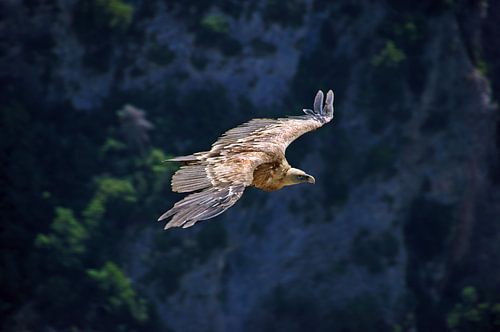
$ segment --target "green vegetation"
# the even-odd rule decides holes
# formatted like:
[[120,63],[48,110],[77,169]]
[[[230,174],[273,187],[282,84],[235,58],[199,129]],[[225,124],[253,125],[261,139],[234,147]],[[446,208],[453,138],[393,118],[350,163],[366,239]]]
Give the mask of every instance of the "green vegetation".
[[454,306],[447,316],[447,325],[450,330],[454,332],[492,331],[500,330],[500,302],[495,303],[490,301],[480,300],[478,293],[475,287],[469,286],[462,289],[461,301]]
[[397,67],[402,61],[406,59],[406,56],[403,51],[398,48],[397,47],[394,42],[389,40],[390,41],[386,41],[384,48],[372,59],[372,64],[375,66],[380,66],[382,65],[390,67]]
[[128,26],[132,21],[134,10],[133,6],[127,3],[122,0],[95,0],[95,4],[100,10],[104,11],[105,14],[109,16],[109,24],[111,28],[115,27],[124,28]]
[[[383,41],[376,53],[371,56],[370,65],[367,69],[367,78],[361,89],[358,98],[359,108],[370,110],[367,116],[369,129],[376,134],[380,134],[392,129],[387,127],[387,123],[403,123],[410,119],[409,105],[404,102],[409,97],[404,95],[409,91],[418,97],[422,93],[428,70],[422,51],[425,45],[425,40],[430,32],[424,16],[419,14],[413,15],[397,15],[392,19],[388,19],[378,27],[377,36]],[[400,140],[401,137],[393,137],[393,140]],[[399,133],[391,133],[395,136]]]
[[[79,113],[65,105],[37,112],[37,108],[27,102],[3,106],[0,110],[1,123],[9,125],[1,130],[0,150],[2,157],[1,170],[10,183],[8,192],[2,186],[2,206],[11,206],[3,210],[7,220],[12,220],[0,235],[3,245],[0,257],[2,268],[2,295],[0,306],[2,320],[8,324],[14,310],[28,297],[37,316],[30,319],[29,324],[52,327],[61,330],[98,330],[148,331],[163,328],[147,298],[139,295],[136,285],[127,278],[127,271],[122,270],[122,248],[120,243],[125,229],[140,227],[143,220],[154,220],[168,194],[168,183],[173,165],[160,164],[166,157],[165,153],[149,144],[145,145],[142,153],[123,141],[120,120],[115,112]],[[94,130],[97,122],[100,129]],[[48,156],[48,145],[52,152]]]
[[[403,122],[409,119],[409,113],[408,106],[404,104],[405,97],[404,95],[405,87],[404,76],[400,73],[407,68],[406,60],[407,58],[403,50],[396,46],[396,42],[392,40],[387,40],[381,50],[371,58],[371,66],[366,85],[364,85],[359,99],[359,103],[361,107],[370,109],[368,116],[368,127],[375,133],[381,133],[386,129],[387,123],[396,122]],[[386,97],[391,95],[391,98]]]
[[117,201],[120,200],[127,204],[136,203],[135,191],[131,183],[127,180],[104,177],[97,179],[97,190],[86,209],[83,211],[83,215],[87,224],[92,227],[101,221],[106,211],[106,206],[113,200]]
[[[98,175],[95,180],[95,192],[87,205],[81,213],[83,222],[77,220],[72,210],[64,208],[56,208],[54,220],[50,226],[50,233],[38,235],[35,240],[35,246],[41,249],[39,253],[46,263],[43,271],[52,277],[41,280],[38,285],[40,300],[44,297],[50,298],[50,292],[59,293],[65,287],[71,287],[74,297],[70,296],[60,303],[40,306],[39,310],[46,314],[47,320],[56,315],[62,305],[74,308],[77,312],[70,311],[64,319],[57,319],[59,326],[64,327],[70,323],[75,324],[74,315],[78,314],[85,318],[81,326],[86,328],[112,326],[116,326],[123,331],[147,329],[158,323],[151,320],[151,316],[146,300],[138,297],[130,281],[115,261],[117,257],[114,248],[115,244],[102,247],[111,234],[117,235],[120,231],[120,221],[126,220],[137,202],[136,191],[130,180]],[[79,305],[80,298],[79,294],[85,294],[94,299],[85,306]],[[97,269],[92,267],[105,261],[102,267]],[[73,284],[72,280],[79,280],[78,284]],[[153,150],[152,155],[158,154],[157,150]]]
[[35,245],[40,248],[49,249],[53,257],[62,264],[69,267],[79,263],[79,257],[86,252],[85,242],[88,237],[88,233],[84,226],[76,220],[72,210],[58,207],[55,212],[55,218],[50,227],[52,233],[48,234],[39,234],[36,239]]
[[488,73],[488,65],[486,61],[480,58],[476,61],[476,67],[479,71],[483,77],[487,77]]
[[104,303],[100,304],[105,311],[110,314],[117,312],[122,312],[126,315],[131,315],[135,321],[142,323],[148,320],[148,314],[145,300],[138,298],[132,286],[130,281],[116,264],[112,262],[106,262],[104,266],[100,269],[88,269],[87,274],[90,279],[95,282],[98,289],[103,293],[106,300]]
[[398,15],[380,25],[378,32],[380,38],[385,40],[385,44],[380,53],[374,56],[372,60],[376,66],[380,71],[386,69],[387,74],[401,76],[402,81],[399,84],[406,84],[416,96],[421,94],[427,75],[428,67],[422,51],[425,47],[425,43],[432,31],[428,25],[428,17],[417,12],[410,15]]
[[201,26],[202,28],[215,34],[227,34],[229,31],[229,23],[228,19],[225,15],[221,14],[207,14],[201,21]]
[[[125,331],[151,327],[146,300],[138,298],[132,284],[115,262],[108,260],[101,269],[89,268],[103,259],[110,259],[114,256],[102,249],[98,252],[92,252],[102,246],[102,237],[108,237],[111,232],[106,232],[105,224],[117,216],[106,212],[116,200],[126,204],[135,203],[134,190],[127,181],[110,178],[98,178],[97,183],[97,190],[87,207],[83,212],[84,223],[78,222],[70,209],[57,208],[55,212],[55,218],[50,227],[50,234],[40,234],[36,237],[35,246],[41,249],[39,253],[46,263],[43,269],[50,277],[40,281],[37,287],[41,302],[39,310],[45,314],[47,319],[55,319],[62,307],[73,308],[64,310],[68,315],[57,319],[58,325],[63,328],[69,324],[75,324],[74,316],[79,315],[85,319],[81,326],[86,328],[112,326],[116,326]],[[71,292],[75,296],[69,296],[57,303],[42,306],[45,297],[49,300],[51,291],[60,294],[66,288],[71,288]],[[95,299],[85,305],[79,304],[82,294],[86,294],[86,298]],[[80,280],[75,285],[74,280]]]

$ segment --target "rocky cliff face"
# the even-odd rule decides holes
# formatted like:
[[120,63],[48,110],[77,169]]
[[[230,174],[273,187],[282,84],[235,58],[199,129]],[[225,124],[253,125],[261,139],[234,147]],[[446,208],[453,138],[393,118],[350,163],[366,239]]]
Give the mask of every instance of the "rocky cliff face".
[[[338,1],[333,4],[320,1],[260,2],[245,3],[221,1],[171,5],[160,1],[135,2],[132,16],[114,12],[99,1],[62,1],[39,6],[8,3],[3,25],[13,46],[25,34],[39,33],[31,40],[4,53],[2,72],[17,79],[24,78],[32,96],[39,96],[42,103],[65,103],[76,112],[108,112],[110,107],[127,102],[149,111],[156,128],[151,141],[163,143],[166,153],[185,154],[208,148],[211,140],[224,130],[253,117],[299,114],[302,107],[310,107],[316,90],[332,88],[336,93],[334,123],[297,141],[288,150],[290,163],[316,176],[316,186],[300,186],[269,194],[250,189],[233,209],[215,219],[186,230],[161,231],[160,225],[147,223],[124,234],[122,263],[133,282],[150,299],[166,326],[175,331],[334,331],[441,330],[451,325],[445,321],[466,285],[482,285],[485,293],[500,289],[498,257],[500,202],[498,172],[498,113],[491,88],[498,80],[497,42],[491,25],[497,5],[483,1],[457,4],[429,1],[415,5],[394,1],[366,2]],[[29,49],[43,38],[49,46],[30,56]],[[179,197],[172,195],[158,213]]]

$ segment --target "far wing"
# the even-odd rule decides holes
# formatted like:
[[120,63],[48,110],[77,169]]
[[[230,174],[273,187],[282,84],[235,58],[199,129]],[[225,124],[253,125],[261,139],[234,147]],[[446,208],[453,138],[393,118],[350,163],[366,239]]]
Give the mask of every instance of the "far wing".
[[334,95],[332,90],[328,91],[324,108],[323,105],[323,91],[318,91],[314,103],[314,110],[304,109],[305,115],[285,118],[273,119],[254,119],[228,131],[221,136],[213,145],[209,154],[222,153],[236,148],[240,150],[255,151],[260,151],[275,154],[280,154],[284,157],[285,151],[289,144],[305,133],[316,129],[331,121],[333,117],[333,105]]

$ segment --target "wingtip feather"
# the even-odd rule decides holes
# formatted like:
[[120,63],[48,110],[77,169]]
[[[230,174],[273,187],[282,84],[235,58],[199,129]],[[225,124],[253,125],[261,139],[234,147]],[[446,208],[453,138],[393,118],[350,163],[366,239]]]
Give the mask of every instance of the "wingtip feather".
[[171,213],[172,210],[168,210],[168,211],[164,213],[159,217],[157,221],[162,221],[168,218],[172,215],[172,211]]
[[303,109],[303,112],[308,115],[314,116],[315,114],[313,110],[309,109]]
[[322,91],[323,90],[318,90],[314,100],[314,112],[318,114],[322,114],[323,112],[323,103],[324,95]]
[[326,104],[329,105],[330,103],[333,107],[334,98],[334,94],[333,90],[330,89],[327,94],[326,100]]
[[329,90],[326,97],[325,104],[323,111],[323,114],[330,119],[326,121],[328,121],[333,118],[334,110],[333,106],[334,98],[334,92],[331,90]]
[[164,231],[165,230],[172,228],[181,227],[182,225],[183,224],[179,224],[178,221],[174,220],[169,221],[164,227]]

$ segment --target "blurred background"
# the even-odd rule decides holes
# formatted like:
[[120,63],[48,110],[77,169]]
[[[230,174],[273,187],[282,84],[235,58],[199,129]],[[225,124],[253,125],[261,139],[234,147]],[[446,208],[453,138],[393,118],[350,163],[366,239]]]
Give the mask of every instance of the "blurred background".
[[[488,0],[363,1],[263,0],[143,1],[135,0],[3,0],[0,5],[0,330],[7,331],[500,331],[500,123],[496,102],[500,97],[500,1]],[[271,194],[249,188],[241,200],[223,215],[190,228],[166,230],[155,220],[183,195],[170,192],[170,178],[178,165],[160,164],[166,158],[205,150],[226,130],[252,118],[300,115],[302,108],[311,108],[316,90],[335,90],[335,118],[329,125],[296,141],[286,152],[289,162],[315,176],[317,185],[294,186]]]

